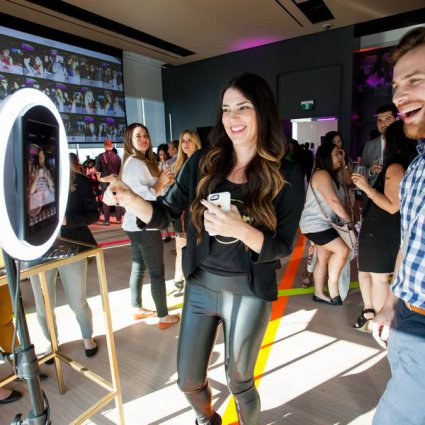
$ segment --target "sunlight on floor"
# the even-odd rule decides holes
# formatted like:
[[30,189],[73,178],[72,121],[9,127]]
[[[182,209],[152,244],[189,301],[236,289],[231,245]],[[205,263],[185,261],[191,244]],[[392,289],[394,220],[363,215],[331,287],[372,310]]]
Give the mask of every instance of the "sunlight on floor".
[[[354,375],[362,373],[384,358],[386,353],[377,348],[372,348],[308,330],[309,325],[317,313],[316,309],[296,311],[281,318],[275,339],[272,343],[269,357],[258,387],[261,397],[263,410],[276,409],[314,389],[326,391],[326,384],[332,380],[342,380]],[[137,424],[186,424],[194,422],[194,416],[185,398],[177,388],[177,375],[173,374],[164,388],[124,404],[125,417],[131,425],[137,417]],[[224,347],[220,337],[215,348],[209,373],[210,381],[213,388],[215,408],[221,413],[225,410],[229,399],[224,372]],[[110,302],[114,331],[133,325],[129,303],[129,289],[110,292]],[[61,306],[56,309],[58,320],[60,344],[81,339],[79,328],[75,322],[75,318],[68,306]],[[93,311],[95,335],[104,334],[100,297],[96,296],[88,300]],[[28,321],[31,332],[32,342],[38,347],[45,343],[34,314],[28,314]],[[370,424],[374,409],[349,422],[350,425],[361,425]],[[147,309],[153,307],[149,285],[144,285],[144,297]],[[103,415],[112,421],[116,420],[114,408],[103,411]],[[172,281],[167,281],[167,290],[172,286]],[[152,323],[156,323],[157,318],[151,318]],[[176,303],[174,296],[171,303]],[[285,415],[293,414],[288,411]]]

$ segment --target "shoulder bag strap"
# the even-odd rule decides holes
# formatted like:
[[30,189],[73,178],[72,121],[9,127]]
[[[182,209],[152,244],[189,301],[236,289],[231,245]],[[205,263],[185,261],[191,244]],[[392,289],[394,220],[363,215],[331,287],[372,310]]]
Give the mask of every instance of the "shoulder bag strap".
[[310,182],[309,183],[312,190],[314,196],[318,204],[320,209],[328,222],[331,222],[330,218],[327,215],[323,209],[319,200],[312,185],[312,178],[310,178]]

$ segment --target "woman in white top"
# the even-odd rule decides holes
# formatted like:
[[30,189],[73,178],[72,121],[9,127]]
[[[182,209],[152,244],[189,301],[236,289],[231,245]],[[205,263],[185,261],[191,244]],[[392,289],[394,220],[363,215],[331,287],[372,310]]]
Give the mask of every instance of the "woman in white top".
[[[313,275],[315,290],[312,300],[333,305],[342,305],[342,300],[339,294],[338,282],[340,274],[349,254],[349,248],[339,236],[335,229],[331,227],[322,210],[326,213],[329,218],[336,216],[340,217],[343,221],[352,225],[350,216],[344,207],[342,200],[344,195],[344,191],[341,183],[338,178],[337,174],[342,165],[342,155],[340,149],[334,144],[324,144],[319,147],[316,156],[316,166],[308,187],[305,204],[300,221],[301,232],[316,245],[317,253],[317,261],[313,270]],[[328,277],[328,287],[329,295],[324,293],[325,278]]]
[[[160,329],[165,329],[179,322],[179,315],[169,315],[166,302],[166,292],[164,272],[164,251],[160,230],[149,228],[142,230],[136,225],[136,216],[129,211],[124,216],[123,228],[127,233],[131,241],[132,265],[130,280],[131,303],[133,308],[133,316],[136,320],[152,316],[153,312],[143,308],[142,303],[142,294],[143,278],[147,268],[151,277],[151,293],[156,306]],[[169,184],[172,177],[169,170],[160,171],[151,144],[148,129],[140,123],[133,123],[125,130],[124,153],[124,164],[121,176],[123,181],[137,194],[148,200],[155,200]]]

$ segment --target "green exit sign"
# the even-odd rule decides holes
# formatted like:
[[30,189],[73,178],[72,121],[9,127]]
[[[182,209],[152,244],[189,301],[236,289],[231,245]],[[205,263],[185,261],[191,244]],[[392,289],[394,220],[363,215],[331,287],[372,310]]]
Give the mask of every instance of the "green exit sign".
[[301,101],[301,107],[302,111],[309,111],[314,109],[314,100],[307,100],[305,101]]

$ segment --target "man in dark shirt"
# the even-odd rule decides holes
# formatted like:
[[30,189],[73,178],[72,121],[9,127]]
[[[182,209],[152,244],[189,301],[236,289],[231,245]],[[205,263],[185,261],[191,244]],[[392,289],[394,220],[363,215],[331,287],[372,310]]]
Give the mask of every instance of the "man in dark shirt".
[[[121,165],[121,160],[119,156],[113,152],[113,142],[109,139],[105,139],[104,146],[105,152],[101,154],[97,157],[95,167],[97,172],[98,178],[104,177],[112,174],[118,176],[120,171]],[[103,203],[104,226],[109,226],[110,214],[110,206]],[[122,208],[118,206],[115,206],[115,212],[117,225],[121,223],[122,212]],[[101,191],[102,197],[107,188],[110,183],[105,183],[101,182]]]

